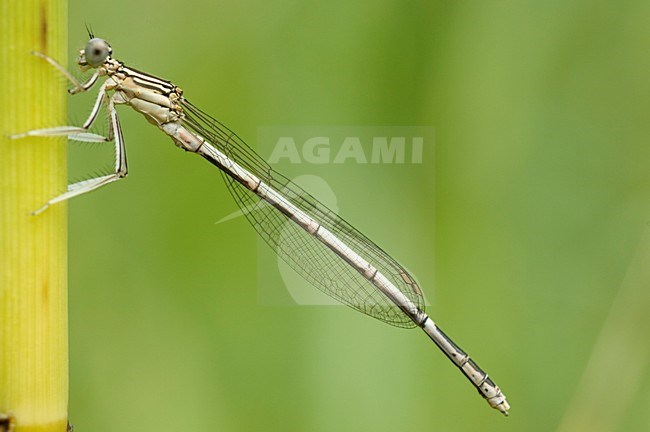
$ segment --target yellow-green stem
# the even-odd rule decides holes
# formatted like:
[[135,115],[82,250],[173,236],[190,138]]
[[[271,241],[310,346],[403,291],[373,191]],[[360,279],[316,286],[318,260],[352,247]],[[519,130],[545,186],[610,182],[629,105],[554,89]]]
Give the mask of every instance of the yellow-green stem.
[[45,61],[29,54],[32,50],[44,52],[66,65],[67,29],[67,2],[63,0],[1,0],[0,5],[0,80],[3,84],[0,94],[0,431],[7,428],[6,416],[12,417],[16,432],[65,432],[67,423],[68,373],[67,301],[67,217],[65,204],[56,204],[37,217],[29,214],[48,199],[64,191],[67,177],[65,138],[32,138],[9,140],[6,135],[32,129],[66,124],[66,97],[64,81]]

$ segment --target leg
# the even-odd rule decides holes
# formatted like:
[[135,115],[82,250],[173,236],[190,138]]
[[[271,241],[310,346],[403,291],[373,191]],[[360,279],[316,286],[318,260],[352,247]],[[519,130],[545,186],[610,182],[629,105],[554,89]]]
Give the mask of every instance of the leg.
[[32,213],[34,215],[40,214],[51,205],[60,202],[67,200],[73,197],[78,196],[120,179],[126,177],[127,173],[127,165],[124,141],[118,116],[111,99],[108,103],[108,108],[111,118],[111,127],[115,140],[116,153],[115,168],[115,172],[111,174],[78,182],[68,186],[67,192],[51,199],[40,208]]
[[87,91],[90,88],[95,84],[99,76],[99,69],[85,82],[81,83],[67,70],[55,60],[48,56],[39,52],[33,51],[30,53],[36,56],[45,60],[59,71],[75,86],[67,91],[71,94],[74,94]]
[[106,83],[100,88],[98,96],[91,112],[88,118],[81,127],[73,126],[63,126],[33,130],[22,133],[10,135],[11,140],[31,136],[60,136],[64,135],[73,140],[85,142],[106,142],[112,140],[112,128],[108,138],[97,134],[88,133],[88,130],[96,119],[100,110],[102,103],[106,96]]

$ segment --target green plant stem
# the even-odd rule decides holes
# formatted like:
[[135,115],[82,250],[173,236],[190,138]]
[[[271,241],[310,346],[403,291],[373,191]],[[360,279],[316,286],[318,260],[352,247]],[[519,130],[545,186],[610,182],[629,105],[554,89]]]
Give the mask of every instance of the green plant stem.
[[0,4],[0,74],[3,90],[0,94],[0,430],[9,428],[9,417],[17,432],[65,432],[67,424],[68,372],[67,300],[67,212],[65,204],[57,204],[38,216],[29,215],[48,199],[64,191],[67,178],[65,138],[33,138],[10,140],[6,135],[32,129],[66,124],[66,97],[64,81],[45,61],[29,54],[31,50],[41,51],[66,64],[67,32],[67,2],[63,0],[3,0]]

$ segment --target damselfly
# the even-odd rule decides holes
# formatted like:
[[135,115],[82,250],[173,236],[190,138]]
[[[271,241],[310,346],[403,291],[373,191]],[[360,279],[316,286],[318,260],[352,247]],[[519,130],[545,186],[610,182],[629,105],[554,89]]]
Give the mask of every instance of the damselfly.
[[[130,106],[172,139],[178,147],[200,155],[219,168],[231,194],[259,235],[297,272],[322,291],[357,310],[392,325],[407,328],[420,327],[465,375],[492,407],[507,415],[509,406],[501,390],[476,363],[441,331],[425,312],[423,295],[414,278],[395,260],[369,239],[307,192],[276,171],[231,130],[190,103],[183,95],[182,90],[172,83],[129,67],[112,57],[112,48],[106,41],[89,34],[90,39],[80,54],[77,63],[82,70],[94,70],[92,77],[81,83],[55,60],[41,53],[33,53],[51,64],[68,78],[73,86],[68,93],[73,94],[87,91],[105,77],[89,117],[81,127],[65,126],[34,130],[11,136],[15,138],[30,136],[65,136],[73,140],[88,142],[114,142],[116,151],[115,169],[113,173],[68,185],[68,191],[51,199],[34,213],[40,213],[53,204],[91,191],[127,176],[127,162],[122,131],[115,106],[122,104]],[[91,133],[90,129],[104,104],[110,117],[108,136]]]

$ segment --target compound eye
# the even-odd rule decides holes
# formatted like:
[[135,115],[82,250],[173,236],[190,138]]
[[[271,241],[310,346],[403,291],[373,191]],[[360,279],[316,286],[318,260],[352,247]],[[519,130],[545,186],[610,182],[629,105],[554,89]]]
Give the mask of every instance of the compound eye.
[[97,67],[104,63],[107,58],[109,57],[112,52],[110,45],[104,40],[99,38],[92,38],[87,44],[84,51],[85,61],[92,67]]

